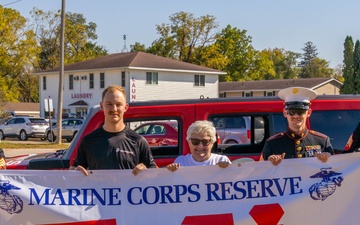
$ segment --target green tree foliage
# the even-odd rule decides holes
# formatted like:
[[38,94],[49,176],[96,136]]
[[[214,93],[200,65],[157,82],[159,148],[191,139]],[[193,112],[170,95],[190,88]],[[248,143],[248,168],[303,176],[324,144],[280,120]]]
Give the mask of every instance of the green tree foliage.
[[[220,70],[225,71],[226,66],[227,66],[230,61],[230,59],[225,56],[226,55],[221,54],[219,43],[215,43],[213,44],[205,47],[201,49],[195,49],[196,61],[195,65],[196,64],[203,66]],[[222,77],[219,78],[222,79]]]
[[276,77],[276,73],[274,63],[274,61],[272,61],[271,52],[269,51],[263,50],[256,55],[256,58],[254,62],[254,67],[251,72],[252,76],[252,80],[268,80],[273,79]]
[[152,46],[148,50],[148,52],[154,54],[187,62],[192,62],[196,61],[195,50],[198,48],[204,48],[214,42],[216,34],[215,29],[219,26],[215,22],[215,17],[208,15],[195,18],[193,14],[184,12],[182,11],[169,16],[170,24],[165,24],[157,25],[156,29],[160,37],[152,43]]
[[[107,54],[107,50],[93,42],[97,39],[96,30],[96,24],[91,22],[88,23],[82,14],[67,12],[65,18],[65,24],[64,63],[68,64],[86,60],[102,56]],[[43,70],[59,66],[60,58],[60,15],[60,11],[51,11],[45,12],[41,10],[34,8],[31,13],[35,22],[36,32],[41,48],[39,65],[39,69]]]
[[[296,53],[282,49],[278,48],[273,48],[275,49],[264,49],[261,53],[263,57],[264,58],[272,63],[272,70],[269,70],[269,72],[263,74],[263,79],[267,80],[272,79],[292,79],[296,78],[298,73],[297,66],[297,60],[301,55],[298,53]],[[261,63],[258,67],[258,70],[262,70],[262,68]]]
[[226,64],[222,70],[228,73],[227,75],[222,77],[222,81],[240,81],[258,79],[258,74],[254,73],[253,67],[258,53],[251,44],[252,38],[246,35],[247,30],[241,30],[235,27],[234,28],[229,25],[220,32],[215,43],[218,47],[218,53],[222,55],[226,58]]
[[[214,31],[218,26],[215,20],[215,17],[207,15],[202,17],[196,18],[192,14],[183,12],[173,14],[169,17],[170,23],[166,24],[157,25],[156,29],[160,37],[153,42],[151,47],[147,48],[143,45],[137,42],[131,47],[131,51],[144,51],[149,53],[196,64],[228,72],[226,76],[221,76],[219,81],[237,81],[252,80],[275,79],[293,79],[299,77],[323,77],[330,76],[333,71],[325,60],[317,58],[317,51],[315,46],[310,42],[306,43],[304,48],[305,54],[297,53],[278,48],[265,50],[260,52],[254,49],[251,43],[252,38],[246,34],[247,30],[241,30],[228,24],[219,34]],[[298,68],[297,61],[302,55],[304,57]]]
[[147,50],[145,46],[145,45],[138,43],[140,42],[135,42],[135,44],[130,46],[130,52],[146,52]]
[[351,36],[347,36],[344,43],[344,53],[343,68],[342,73],[344,78],[344,82],[340,90],[341,94],[349,94],[354,93],[355,89],[354,82],[354,44],[353,40]]
[[26,26],[26,19],[20,15],[18,11],[0,6],[0,89],[1,101],[38,101],[38,90],[33,94],[34,88],[36,91],[38,84],[37,79],[32,74],[33,67],[36,66],[37,57],[36,57],[39,49],[36,41],[34,32]]

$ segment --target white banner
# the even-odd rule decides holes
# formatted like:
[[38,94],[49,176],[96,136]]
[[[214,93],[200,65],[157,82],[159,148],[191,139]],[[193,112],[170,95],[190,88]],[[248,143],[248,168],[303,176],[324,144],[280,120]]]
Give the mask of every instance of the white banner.
[[79,171],[38,171],[6,170],[0,171],[0,224],[13,225],[53,225],[57,224],[84,225],[140,225],[144,224],[197,225],[230,225],[234,224],[251,225],[337,225],[341,224],[358,225],[360,220],[360,203],[357,192],[360,188],[360,153],[331,156],[327,163],[322,163],[315,158],[285,160],[278,166],[274,166],[269,162],[248,162],[240,165],[234,164],[225,169],[215,166],[193,167],[183,167],[174,173],[164,169],[149,169],[136,176],[132,175],[130,170],[92,171],[88,178]]

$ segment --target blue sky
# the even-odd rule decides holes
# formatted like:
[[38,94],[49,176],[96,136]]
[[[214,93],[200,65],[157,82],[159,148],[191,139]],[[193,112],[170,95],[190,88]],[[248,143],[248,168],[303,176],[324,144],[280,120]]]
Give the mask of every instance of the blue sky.
[[[139,42],[147,47],[158,37],[155,27],[162,23],[169,23],[169,16],[180,11],[191,13],[196,17],[207,15],[215,16],[220,30],[229,24],[242,30],[247,30],[247,35],[252,36],[252,45],[258,50],[277,47],[296,52],[301,53],[305,43],[311,41],[317,46],[319,57],[328,61],[332,67],[342,63],[343,57],[343,44],[347,35],[352,36],[354,41],[360,40],[360,18],[359,14],[360,0],[347,0],[343,1],[335,0],[236,0],[135,0],[123,1],[119,0],[66,0],[66,11],[74,13],[82,13],[88,22],[93,22],[97,24],[98,44],[103,46],[111,53],[121,52],[124,45],[123,34],[127,35],[126,45],[129,50],[130,45]],[[35,7],[44,10],[56,10],[61,8],[61,0],[0,0],[0,5],[18,10],[25,18],[30,18],[29,12]]]

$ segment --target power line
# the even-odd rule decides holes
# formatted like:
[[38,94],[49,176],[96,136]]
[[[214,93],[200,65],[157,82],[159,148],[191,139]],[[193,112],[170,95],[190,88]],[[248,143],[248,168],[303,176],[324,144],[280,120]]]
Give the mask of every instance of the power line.
[[3,5],[3,6],[7,6],[21,1],[23,0],[16,0],[18,1],[14,1]]

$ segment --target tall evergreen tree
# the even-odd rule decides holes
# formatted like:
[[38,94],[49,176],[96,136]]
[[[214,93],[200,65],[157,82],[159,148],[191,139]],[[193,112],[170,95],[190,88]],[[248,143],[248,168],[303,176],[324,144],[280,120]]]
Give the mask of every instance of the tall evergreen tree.
[[341,94],[347,94],[354,93],[355,89],[354,88],[354,44],[351,36],[347,36],[344,43],[344,53],[343,68],[342,73],[344,78],[344,82],[340,90]]
[[354,53],[354,92],[359,93],[360,93],[360,43],[358,39],[355,44]]
[[299,66],[301,69],[300,78],[309,78],[314,77],[315,72],[316,68],[314,66],[314,59],[317,58],[317,54],[318,55],[316,46],[311,42],[310,41],[304,44],[306,45],[301,49],[305,52],[302,55],[302,59],[300,63],[299,62]]

